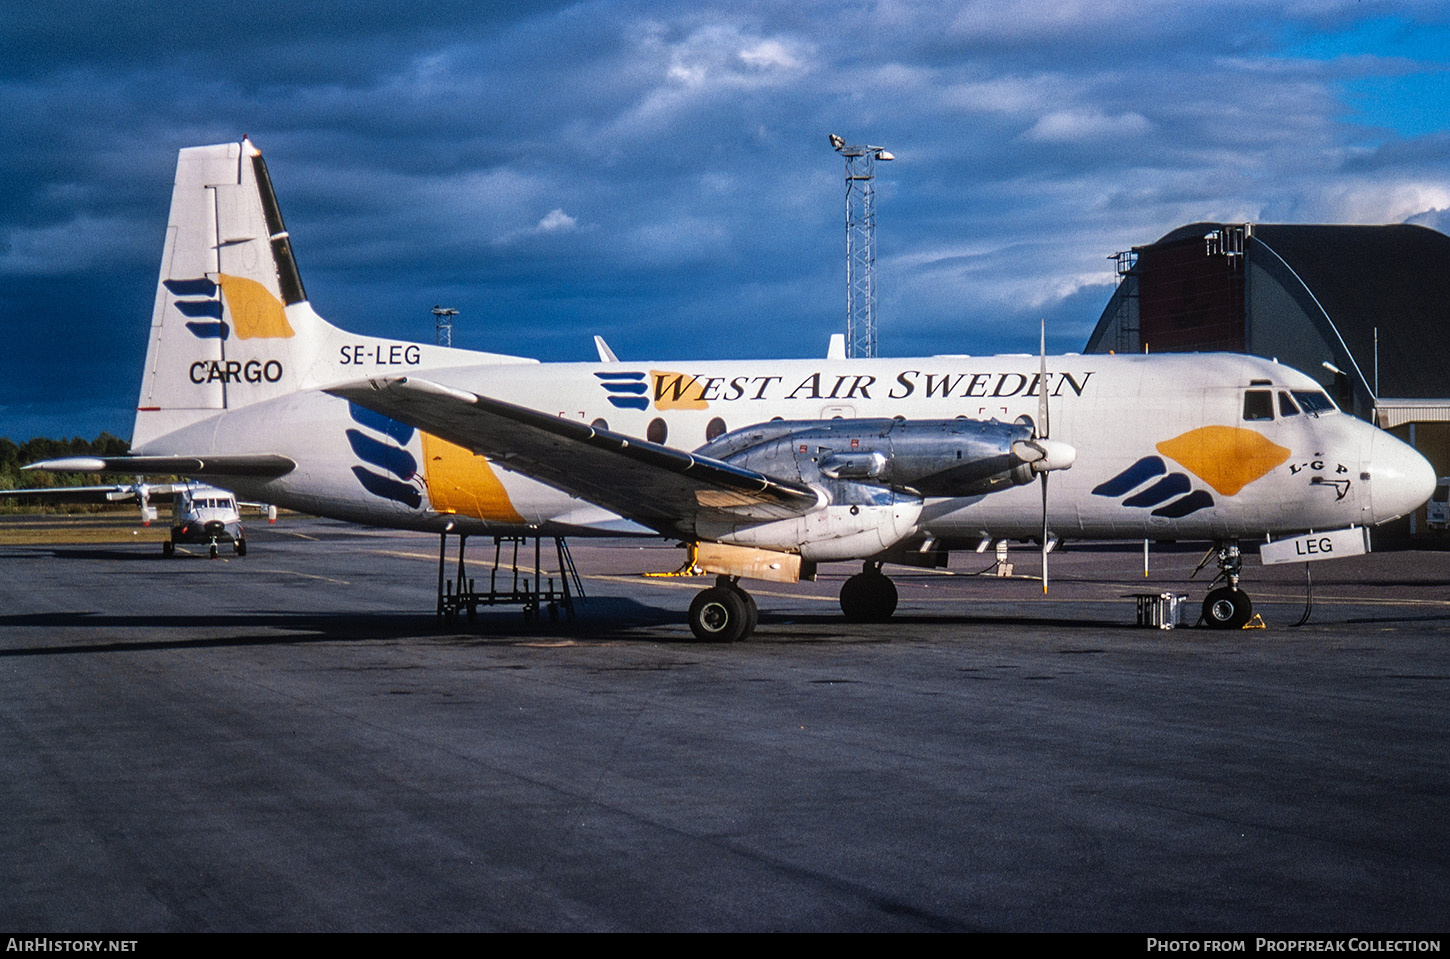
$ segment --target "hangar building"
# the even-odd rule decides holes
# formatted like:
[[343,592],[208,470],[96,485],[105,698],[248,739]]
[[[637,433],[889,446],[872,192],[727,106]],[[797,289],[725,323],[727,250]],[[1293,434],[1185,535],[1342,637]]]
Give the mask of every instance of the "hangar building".
[[[1450,475],[1450,236],[1417,225],[1362,226],[1198,223],[1176,229],[1154,243],[1117,255],[1119,285],[1087,343],[1086,352],[1162,352],[1233,351],[1274,358],[1319,380],[1343,410],[1376,423],[1418,448],[1434,465],[1439,476]],[[1412,535],[1425,532],[1424,508],[1407,525]]]

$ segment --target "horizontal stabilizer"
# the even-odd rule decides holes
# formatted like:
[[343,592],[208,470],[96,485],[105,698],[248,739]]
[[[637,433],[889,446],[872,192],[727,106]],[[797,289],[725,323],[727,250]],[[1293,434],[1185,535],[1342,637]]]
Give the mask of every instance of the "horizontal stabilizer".
[[134,475],[175,474],[221,476],[277,477],[291,472],[298,466],[291,458],[277,454],[264,453],[260,454],[212,454],[191,456],[149,455],[106,457],[73,457],[42,461],[25,466],[25,470],[44,470],[52,472],[115,473]]
[[356,381],[329,388],[328,392],[479,453],[502,466],[602,506],[622,516],[671,535],[692,536],[697,518],[751,522],[797,517],[816,508],[820,498],[809,486],[779,480],[716,460],[413,377],[386,377]]

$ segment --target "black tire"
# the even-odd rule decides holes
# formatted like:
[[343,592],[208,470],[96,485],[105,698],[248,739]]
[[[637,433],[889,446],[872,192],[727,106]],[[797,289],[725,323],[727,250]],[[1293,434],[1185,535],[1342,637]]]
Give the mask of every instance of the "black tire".
[[175,543],[169,539],[162,542],[162,551],[164,557],[173,557],[175,552]]
[[753,603],[748,595],[738,588],[731,586],[716,586],[704,590],[697,595],[690,605],[689,620],[692,632],[698,640],[706,642],[735,642],[746,638],[752,631],[754,621],[749,611]]
[[210,544],[209,551],[209,558],[214,560],[218,558],[219,551],[216,543],[214,542]]
[[235,552],[238,557],[242,557],[246,556],[247,550],[247,544],[245,539],[240,539],[235,542]]
[[898,605],[898,592],[893,582],[886,576],[878,572],[864,572],[850,577],[842,586],[840,594],[840,605],[847,619],[854,622],[883,622],[889,620]]
[[1241,590],[1226,586],[1210,591],[1203,602],[1203,620],[1210,628],[1221,629],[1242,629],[1253,616],[1252,603],[1248,595]]
[[751,594],[736,587],[740,594],[745,599],[747,610],[747,626],[744,636],[752,636],[758,625],[759,615],[758,605]]

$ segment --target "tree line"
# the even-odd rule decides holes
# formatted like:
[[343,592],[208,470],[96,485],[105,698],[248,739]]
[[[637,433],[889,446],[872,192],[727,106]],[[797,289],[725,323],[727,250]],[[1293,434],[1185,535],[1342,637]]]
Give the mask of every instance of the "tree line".
[[[93,441],[81,438],[59,439],[37,437],[20,444],[8,438],[0,438],[0,490],[35,488],[89,486],[119,482],[122,478],[95,474],[58,473],[36,470],[22,471],[22,466],[42,460],[79,456],[121,456],[129,451],[129,442],[102,431]],[[33,502],[14,498],[0,498],[0,512],[11,512],[19,508],[28,511]],[[67,506],[62,508],[68,511],[86,507]]]

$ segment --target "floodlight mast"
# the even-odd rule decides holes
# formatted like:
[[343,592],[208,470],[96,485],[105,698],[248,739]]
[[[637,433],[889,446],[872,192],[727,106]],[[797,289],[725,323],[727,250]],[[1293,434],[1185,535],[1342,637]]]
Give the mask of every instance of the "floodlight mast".
[[896,158],[881,146],[847,144],[841,136],[830,134],[830,144],[846,161],[847,310],[846,341],[848,357],[876,357],[879,350],[875,312],[876,290],[874,279],[875,241],[874,231],[875,223],[874,169],[876,161],[889,161]]
[[431,311],[435,318],[436,341],[439,346],[452,347],[452,318],[460,312],[454,308],[446,308],[436,305]]

